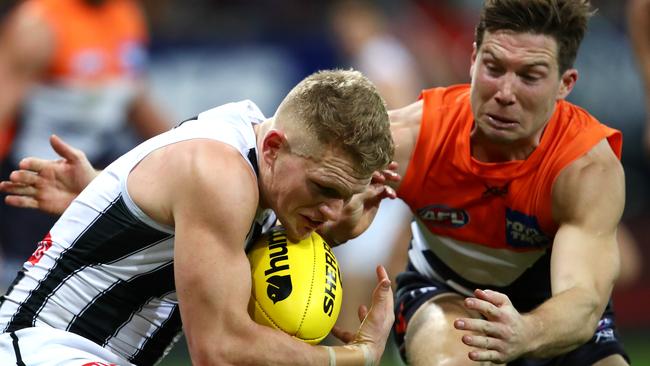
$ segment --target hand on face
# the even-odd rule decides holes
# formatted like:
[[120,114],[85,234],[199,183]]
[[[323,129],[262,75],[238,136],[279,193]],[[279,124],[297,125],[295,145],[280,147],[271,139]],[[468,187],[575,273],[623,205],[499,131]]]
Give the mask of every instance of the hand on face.
[[528,341],[528,325],[523,317],[514,307],[506,295],[495,291],[487,290],[474,290],[475,297],[466,298],[463,304],[466,308],[480,313],[485,319],[465,318],[457,319],[454,323],[455,329],[475,332],[471,334],[467,334],[462,337],[462,343],[475,348],[467,356],[474,361],[491,361],[499,363],[504,363],[516,359],[526,352]]
[[374,173],[370,183],[364,191],[353,196],[347,204],[343,207],[340,217],[336,222],[328,221],[324,223],[321,232],[329,239],[330,245],[336,245],[358,236],[366,230],[374,218],[379,207],[381,200],[385,198],[396,199],[396,193],[394,189],[388,185],[391,182],[400,182],[401,176],[396,173],[397,163],[393,162],[385,169]]
[[395,184],[401,181],[402,177],[397,173],[398,166],[397,162],[393,161],[385,169],[380,171],[376,171],[373,175],[370,184],[373,185],[384,185],[384,191],[379,199],[388,198],[392,199],[397,197],[395,190],[388,184],[392,183]]

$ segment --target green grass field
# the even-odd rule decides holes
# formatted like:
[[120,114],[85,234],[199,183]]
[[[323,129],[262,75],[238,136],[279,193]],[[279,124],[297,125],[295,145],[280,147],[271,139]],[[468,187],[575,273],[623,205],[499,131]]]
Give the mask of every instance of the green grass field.
[[[622,338],[626,348],[632,360],[632,365],[637,366],[650,366],[650,329],[645,330],[627,330],[622,332]],[[184,366],[191,365],[187,352],[184,339],[181,339],[177,345],[168,356],[168,357],[159,364],[159,366]],[[381,366],[401,366],[401,362],[397,361],[396,355],[388,354],[384,358]]]

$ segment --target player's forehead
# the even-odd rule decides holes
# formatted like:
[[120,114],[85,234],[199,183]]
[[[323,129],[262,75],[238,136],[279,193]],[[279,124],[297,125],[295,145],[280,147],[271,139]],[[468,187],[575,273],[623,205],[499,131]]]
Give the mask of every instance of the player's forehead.
[[351,194],[361,193],[366,187],[370,181],[371,177],[362,175],[358,173],[354,160],[342,153],[338,153],[331,149],[326,149],[318,156],[311,160],[310,168],[307,171],[309,178],[322,185],[337,189],[342,193]]
[[516,32],[508,30],[498,30],[491,32],[485,32],[484,38],[479,51],[482,57],[494,59],[501,62],[513,62],[522,64],[528,66],[544,66],[550,68],[557,68],[558,45],[556,41],[553,37],[549,35],[526,32]]

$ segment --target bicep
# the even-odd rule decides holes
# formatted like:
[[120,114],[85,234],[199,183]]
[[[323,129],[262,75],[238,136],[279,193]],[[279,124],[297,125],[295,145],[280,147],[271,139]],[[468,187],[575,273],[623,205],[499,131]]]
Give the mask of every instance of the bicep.
[[551,264],[551,278],[554,295],[573,287],[579,287],[596,293],[603,302],[608,298],[619,270],[619,257],[616,239],[616,230],[622,214],[625,198],[623,169],[604,139],[583,157],[574,162],[561,173],[553,187],[553,214],[560,226],[554,240]]
[[[184,329],[193,355],[215,349],[218,343],[225,346],[234,338],[225,336],[238,333],[242,328],[252,324],[247,309],[251,285],[250,268],[244,250],[244,241],[254,217],[257,205],[257,188],[252,171],[235,151],[223,150],[211,152],[208,156],[220,158],[189,163],[197,168],[190,169],[188,174],[192,179],[178,179],[180,185],[175,193],[176,197],[171,205],[175,228],[175,238],[174,261],[176,286]],[[228,175],[224,177],[221,171],[229,171]],[[204,166],[210,166],[207,172]]]
[[177,232],[174,258],[175,280],[184,330],[192,349],[199,350],[209,349],[210,345],[225,339],[222,334],[232,334],[237,327],[245,325],[251,321],[246,312],[251,286],[250,266],[243,250],[234,248],[231,244],[224,241],[223,237],[190,225],[183,225]]
[[[395,147],[394,159],[398,164],[398,173],[403,177],[406,172],[416,145],[421,123],[423,102],[420,100],[410,105],[400,109],[389,112],[391,127],[391,132]],[[393,188],[398,188],[399,182]]]

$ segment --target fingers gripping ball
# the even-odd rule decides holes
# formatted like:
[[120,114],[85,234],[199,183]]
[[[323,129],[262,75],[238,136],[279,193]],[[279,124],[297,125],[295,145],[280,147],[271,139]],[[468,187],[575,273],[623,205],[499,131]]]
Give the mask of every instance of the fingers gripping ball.
[[257,323],[278,329],[310,344],[317,344],[329,334],[337,319],[341,308],[342,290],[340,273],[337,261],[330,247],[318,234],[314,233],[309,237],[296,243],[289,242],[282,227],[275,227],[253,245],[248,254],[252,275],[252,292],[248,311]]

